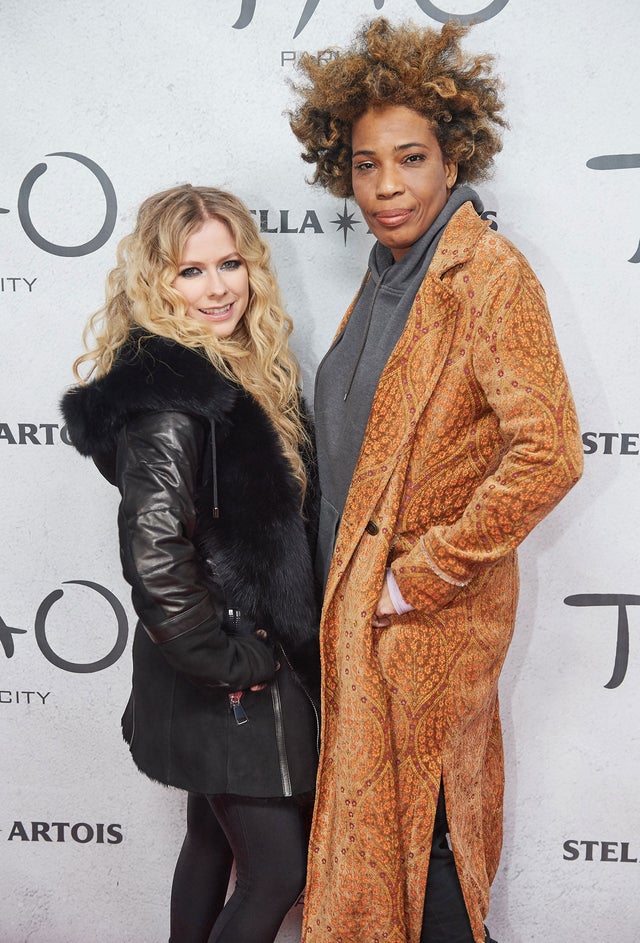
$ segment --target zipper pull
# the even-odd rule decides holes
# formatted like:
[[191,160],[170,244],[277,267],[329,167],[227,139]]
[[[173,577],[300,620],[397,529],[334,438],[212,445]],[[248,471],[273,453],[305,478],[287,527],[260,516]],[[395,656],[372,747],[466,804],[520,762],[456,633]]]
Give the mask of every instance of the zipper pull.
[[228,694],[231,710],[232,710],[237,724],[240,725],[246,723],[249,719],[241,703],[242,691],[237,691]]

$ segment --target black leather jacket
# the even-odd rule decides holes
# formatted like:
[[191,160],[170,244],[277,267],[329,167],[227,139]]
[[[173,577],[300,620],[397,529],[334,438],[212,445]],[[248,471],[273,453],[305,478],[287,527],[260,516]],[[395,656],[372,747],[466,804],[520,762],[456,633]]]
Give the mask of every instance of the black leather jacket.
[[[118,520],[122,564],[139,622],[135,640],[133,692],[122,725],[137,764],[153,778],[196,791],[282,796],[311,789],[315,773],[317,726],[313,703],[293,667],[299,658],[308,680],[316,674],[317,609],[311,564],[310,536],[299,508],[299,492],[269,419],[250,396],[224,379],[201,354],[155,336],[125,346],[109,374],[64,396],[63,409],[72,441],[81,453],[91,455],[104,475],[121,490]],[[279,726],[288,768],[283,771],[282,750],[276,749]],[[240,715],[228,696],[242,691]],[[249,692],[249,686],[271,681],[265,692]],[[266,629],[268,642],[254,635],[255,628]],[[202,736],[212,744],[208,753],[202,746]],[[242,759],[248,749],[252,756],[250,765]],[[242,713],[249,721],[237,724]]]

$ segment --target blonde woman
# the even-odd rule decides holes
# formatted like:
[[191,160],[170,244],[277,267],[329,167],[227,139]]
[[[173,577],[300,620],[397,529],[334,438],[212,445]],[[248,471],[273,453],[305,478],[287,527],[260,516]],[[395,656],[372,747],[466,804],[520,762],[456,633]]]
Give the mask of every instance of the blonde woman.
[[[185,185],[154,195],[142,203],[134,232],[120,242],[117,267],[109,274],[106,306],[88,323],[96,344],[73,365],[80,384],[66,394],[62,405],[74,445],[120,490],[119,533],[122,564],[139,620],[133,645],[133,691],[123,717],[123,732],[138,768],[156,781],[188,791],[187,832],[174,877],[171,907],[171,943],[270,943],[304,885],[308,811],[317,765],[317,718],[313,698],[317,618],[310,549],[313,496],[309,438],[299,396],[297,363],[287,344],[292,324],[282,309],[267,250],[245,205],[227,192]],[[224,900],[234,859],[238,882],[226,906]]]

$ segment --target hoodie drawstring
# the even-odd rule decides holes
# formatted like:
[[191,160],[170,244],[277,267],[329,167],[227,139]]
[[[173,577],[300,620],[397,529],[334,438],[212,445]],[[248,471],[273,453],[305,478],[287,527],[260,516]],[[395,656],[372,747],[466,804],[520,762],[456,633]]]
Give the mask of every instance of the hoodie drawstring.
[[[349,381],[343,398],[343,402],[347,400],[354,382],[357,370],[367,342],[372,321],[374,309],[378,293],[387,274],[391,267],[390,265],[381,275],[378,282],[375,287],[367,319],[366,327],[363,333],[359,351],[351,373]],[[357,301],[363,290],[370,272],[368,272],[362,284],[356,300]]]
[[215,421],[212,417],[210,420],[211,438],[212,469],[213,479],[213,505],[212,514],[213,518],[220,518],[220,512],[218,498],[217,456],[216,451],[216,432]]

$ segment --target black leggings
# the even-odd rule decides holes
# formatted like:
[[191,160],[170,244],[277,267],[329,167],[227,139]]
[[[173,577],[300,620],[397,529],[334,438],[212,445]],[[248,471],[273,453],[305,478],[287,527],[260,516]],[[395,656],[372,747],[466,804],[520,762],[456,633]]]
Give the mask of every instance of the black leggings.
[[448,830],[444,791],[441,784],[436,813],[425,896],[423,923],[420,943],[475,943],[455,864],[453,853],[449,847],[447,835]]
[[[187,810],[187,831],[175,870],[171,899],[171,943],[273,943],[284,918],[304,888],[309,825],[309,809],[293,800],[269,800],[230,796],[209,796],[189,794]],[[225,899],[233,861],[236,865],[236,886],[225,906]]]

